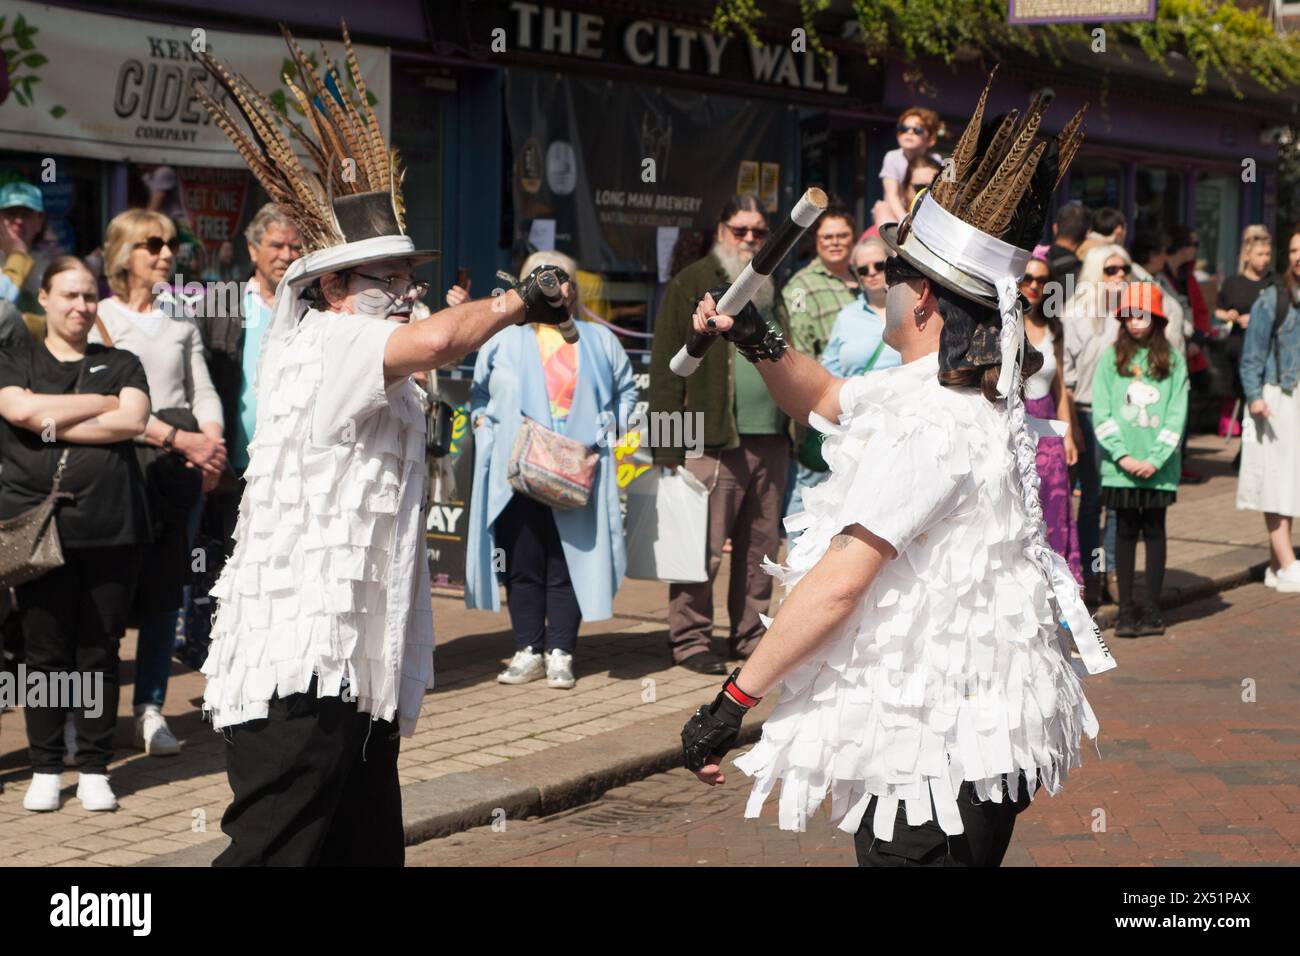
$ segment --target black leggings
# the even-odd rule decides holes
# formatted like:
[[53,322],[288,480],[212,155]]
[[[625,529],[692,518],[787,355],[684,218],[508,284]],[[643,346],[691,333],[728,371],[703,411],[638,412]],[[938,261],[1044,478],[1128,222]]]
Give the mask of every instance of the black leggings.
[[37,773],[58,774],[63,768],[65,718],[72,712],[76,731],[78,770],[92,774],[104,774],[109,764],[119,698],[119,643],[125,629],[126,614],[143,558],[142,548],[133,545],[64,549],[65,564],[16,589],[24,639],[26,672],[44,674],[47,687],[70,691],[67,678],[76,674],[80,694],[52,693],[42,706],[24,707],[32,770]]
[[1152,507],[1138,509],[1116,508],[1117,528],[1116,551],[1115,557],[1121,613],[1133,608],[1133,590],[1136,560],[1136,545],[1140,535],[1145,544],[1145,609],[1158,613],[1166,563],[1167,549],[1165,525],[1166,507]]

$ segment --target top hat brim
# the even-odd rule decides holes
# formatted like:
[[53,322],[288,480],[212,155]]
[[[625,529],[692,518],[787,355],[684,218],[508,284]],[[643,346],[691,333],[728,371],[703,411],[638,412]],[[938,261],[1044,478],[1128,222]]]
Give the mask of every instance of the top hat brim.
[[381,262],[396,261],[409,262],[414,268],[434,260],[440,257],[440,250],[424,249],[395,255],[391,254],[378,254],[361,257],[348,263],[316,267],[306,270],[292,281],[291,285],[298,286],[306,284],[328,273],[345,271],[363,266]]
[[996,308],[998,304],[997,292],[992,284],[968,274],[945,260],[929,249],[910,231],[901,244],[898,240],[899,222],[883,223],[879,228],[879,235],[890,250],[927,278],[948,290],[981,305]]

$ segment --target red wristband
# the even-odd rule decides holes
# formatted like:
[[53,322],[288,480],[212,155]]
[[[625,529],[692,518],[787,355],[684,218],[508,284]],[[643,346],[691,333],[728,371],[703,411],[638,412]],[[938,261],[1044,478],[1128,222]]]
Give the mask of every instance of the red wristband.
[[762,698],[749,695],[739,688],[736,682],[736,678],[739,673],[739,668],[728,678],[722,690],[738,704],[748,709],[752,708],[761,702]]

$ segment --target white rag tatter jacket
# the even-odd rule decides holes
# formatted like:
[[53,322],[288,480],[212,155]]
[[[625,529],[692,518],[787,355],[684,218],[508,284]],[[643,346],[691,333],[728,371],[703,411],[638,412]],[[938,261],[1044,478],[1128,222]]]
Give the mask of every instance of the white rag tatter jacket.
[[414,385],[408,377],[385,389],[383,358],[387,338],[401,326],[381,319],[309,310],[287,337],[271,368],[261,369],[258,425],[252,442],[232,555],[211,592],[218,601],[210,653],[202,669],[208,680],[203,706],[217,729],[267,716],[270,698],[306,691],[314,674],[319,696],[339,696],[345,680],[361,711],[397,723],[403,736],[413,734],[423,695],[433,684],[433,623],[421,508],[424,476],[425,424]]
[[798,532],[784,566],[767,563],[765,568],[791,589],[826,552],[833,536],[856,522],[887,541],[897,550],[840,630],[782,681],[776,706],[756,747],[734,763],[756,779],[745,815],[754,816],[780,780],[779,826],[799,831],[828,794],[842,830],[857,831],[873,794],[879,796],[872,822],[878,838],[890,841],[900,800],[910,826],[936,819],[950,836],[963,832],[955,796],[963,780],[972,781],[979,799],[1001,802],[1003,773],[1012,799],[1019,797],[1019,770],[1025,771],[1031,795],[1039,780],[1054,795],[1071,767],[1078,767],[1081,732],[1096,737],[1098,725],[1060,641],[1043,570],[1026,552],[1032,533],[1019,485],[1008,415],[975,390],[946,388],[937,382],[938,355],[932,354],[900,367],[849,380],[842,387],[839,425],[813,414],[811,423],[828,434],[822,448],[831,476],[804,494],[805,511],[786,520],[787,529]]

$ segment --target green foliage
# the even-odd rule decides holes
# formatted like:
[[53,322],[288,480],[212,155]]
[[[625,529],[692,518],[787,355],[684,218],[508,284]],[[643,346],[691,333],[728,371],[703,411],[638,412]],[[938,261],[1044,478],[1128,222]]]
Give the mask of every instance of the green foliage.
[[[1244,96],[1237,83],[1247,76],[1273,92],[1300,85],[1300,36],[1276,32],[1271,21],[1256,10],[1242,10],[1231,0],[1159,0],[1155,20],[1105,23],[1109,51],[1125,60],[1130,56],[1120,48],[1126,41],[1170,73],[1167,60],[1172,55],[1184,56],[1196,70],[1192,93],[1203,93],[1211,73],[1222,77],[1239,99]],[[934,59],[949,63],[967,54],[980,54],[994,60],[1011,52],[1058,61],[1069,46],[1091,44],[1094,26],[1080,23],[1018,26],[1007,23],[1007,0],[850,0],[861,28],[861,42],[873,63],[888,54],[906,61],[918,77],[921,60]],[[755,25],[763,16],[755,0],[718,0],[711,27],[719,33],[741,33],[757,44]],[[828,0],[801,0],[802,19],[809,34],[809,47],[822,52],[812,21],[829,6]]]

